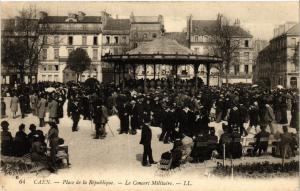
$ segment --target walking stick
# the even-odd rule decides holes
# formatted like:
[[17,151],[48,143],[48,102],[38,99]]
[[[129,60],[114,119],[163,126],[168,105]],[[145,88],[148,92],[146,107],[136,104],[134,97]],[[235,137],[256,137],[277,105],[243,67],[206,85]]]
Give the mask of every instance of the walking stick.
[[107,124],[114,138],[114,134],[108,122],[107,123]]
[[225,144],[223,144],[223,166],[225,166]]

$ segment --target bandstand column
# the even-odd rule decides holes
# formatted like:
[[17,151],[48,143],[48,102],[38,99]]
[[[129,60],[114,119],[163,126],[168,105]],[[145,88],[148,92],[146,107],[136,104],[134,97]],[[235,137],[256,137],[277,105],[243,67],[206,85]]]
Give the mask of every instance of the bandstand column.
[[197,91],[198,85],[198,70],[200,65],[201,64],[198,63],[194,64],[194,70],[195,84],[195,88]]
[[154,77],[154,81],[156,77],[156,64],[153,65]]
[[136,66],[137,65],[133,64],[132,63],[133,75],[134,81],[136,78]]
[[115,85],[116,83],[116,63],[114,63],[113,73],[114,83]]
[[146,85],[147,71],[147,66],[145,62],[144,65],[144,92],[146,89]]
[[206,75],[207,79],[207,83],[206,83],[208,87],[210,83],[210,65],[208,62],[206,65],[206,71],[207,71]]
[[125,86],[125,62],[123,62],[122,71],[123,69],[123,77],[122,75],[123,81],[122,83],[123,87],[124,90]]

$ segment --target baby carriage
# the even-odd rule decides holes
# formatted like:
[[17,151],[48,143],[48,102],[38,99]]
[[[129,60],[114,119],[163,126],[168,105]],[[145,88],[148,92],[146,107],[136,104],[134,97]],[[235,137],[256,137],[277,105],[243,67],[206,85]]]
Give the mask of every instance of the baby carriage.
[[182,143],[180,141],[180,143],[176,141],[175,140],[175,144],[174,148],[170,151],[166,152],[161,155],[160,164],[160,169],[165,170],[173,169],[174,168],[179,167],[182,162],[182,157],[183,155],[181,145],[182,147]]

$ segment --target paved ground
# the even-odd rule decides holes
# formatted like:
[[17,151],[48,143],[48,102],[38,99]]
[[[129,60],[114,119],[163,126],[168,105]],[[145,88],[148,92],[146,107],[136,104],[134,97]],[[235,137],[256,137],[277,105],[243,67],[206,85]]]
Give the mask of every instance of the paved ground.
[[[217,182],[227,189],[235,190],[240,187],[232,187],[232,180],[222,179],[221,183],[219,178],[210,176],[210,170],[216,165],[216,161],[211,161],[201,164],[187,164],[178,169],[168,173],[160,171],[156,165],[146,168],[141,166],[143,147],[139,144],[140,138],[140,131],[135,135],[118,135],[119,123],[119,119],[115,116],[109,117],[109,127],[107,125],[107,138],[102,140],[97,140],[93,139],[94,133],[94,126],[90,121],[81,119],[79,123],[79,132],[71,132],[72,120],[65,116],[59,124],[59,133],[60,137],[64,138],[66,143],[69,147],[71,167],[68,169],[61,169],[55,174],[50,174],[46,171],[39,174],[37,177],[44,178],[51,178],[51,180],[60,180],[72,177],[72,180],[81,179],[112,180],[116,185],[112,189],[118,188],[118,180],[121,181],[119,186],[122,186],[126,180],[138,180],[136,181],[158,180],[171,181],[180,183],[178,189],[182,185],[184,180],[189,180],[193,182],[193,186],[186,187],[192,189],[196,189],[200,186],[206,185],[206,183],[211,182],[212,187],[206,187],[212,189],[221,187],[212,186]],[[7,105],[7,109],[8,117],[4,118],[10,123],[10,130],[14,136],[18,129],[20,123],[26,124],[26,132],[29,133],[29,126],[32,122],[38,126],[38,118],[30,114],[26,118],[22,119],[19,117],[13,120],[9,110],[9,102],[10,98],[5,98]],[[172,144],[164,144],[158,141],[158,137],[161,131],[160,128],[154,127],[152,129],[153,134],[152,147],[154,160],[159,161],[161,154],[166,151],[170,150]],[[234,161],[234,165],[241,162],[264,161],[276,161],[280,162],[280,160],[272,157],[252,158],[247,157]],[[248,184],[254,184],[266,188],[264,184],[261,180],[247,180],[241,179],[244,190],[251,190]],[[272,179],[267,181],[273,182],[267,187],[274,190],[279,188],[279,179]],[[288,182],[291,188],[297,187],[297,178],[282,179]],[[214,126],[218,135],[222,134],[221,125],[213,122],[209,126]],[[49,129],[48,124],[46,127],[37,129],[41,129],[46,133]],[[36,178],[36,175],[28,174],[27,178]],[[12,177],[11,179],[7,177],[7,181],[17,181]],[[127,189],[139,189],[136,187],[132,187],[128,186]],[[281,131],[281,127],[277,124],[279,131]],[[157,187],[154,189],[163,189],[163,187]],[[250,134],[249,137],[254,136]]]

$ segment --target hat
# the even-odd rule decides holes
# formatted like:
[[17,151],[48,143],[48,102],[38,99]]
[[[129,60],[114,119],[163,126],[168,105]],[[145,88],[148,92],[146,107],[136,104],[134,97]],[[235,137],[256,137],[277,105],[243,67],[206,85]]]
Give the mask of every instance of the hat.
[[158,101],[159,99],[159,97],[155,97],[154,100],[154,101]]
[[32,130],[36,130],[36,125],[32,124],[29,126],[29,130],[34,131]]
[[2,129],[4,130],[8,130],[9,123],[6,121],[2,121],[1,124]]
[[130,100],[132,101],[129,103],[134,104],[137,102],[135,100]]

